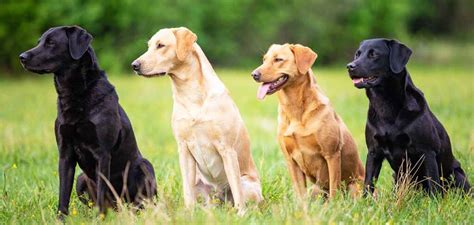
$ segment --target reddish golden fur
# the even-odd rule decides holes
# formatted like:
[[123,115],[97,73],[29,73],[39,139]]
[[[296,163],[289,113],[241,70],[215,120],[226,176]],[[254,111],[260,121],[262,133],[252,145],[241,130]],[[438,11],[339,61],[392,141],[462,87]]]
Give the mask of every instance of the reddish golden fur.
[[264,63],[255,70],[261,74],[260,81],[265,82],[272,82],[286,74],[288,78],[287,82],[278,90],[279,110],[278,140],[286,160],[294,188],[299,198],[304,198],[306,194],[306,177],[314,184],[312,195],[319,194],[323,191],[329,192],[329,196],[333,197],[342,180],[347,184],[354,196],[359,192],[358,182],[364,179],[364,169],[358,154],[356,145],[349,131],[342,120],[332,108],[328,99],[321,91],[313,77],[311,67],[317,56],[312,50],[301,45],[272,45],[264,57]]

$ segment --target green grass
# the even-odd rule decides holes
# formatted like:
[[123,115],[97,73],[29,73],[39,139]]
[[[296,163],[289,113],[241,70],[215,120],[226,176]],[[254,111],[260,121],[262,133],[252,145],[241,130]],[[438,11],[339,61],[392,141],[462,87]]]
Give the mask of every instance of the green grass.
[[[261,177],[265,202],[259,207],[251,207],[245,216],[239,218],[229,205],[210,208],[196,207],[193,213],[184,209],[183,202],[176,144],[171,131],[170,118],[172,107],[171,84],[168,78],[145,79],[129,74],[122,76],[109,73],[109,78],[116,87],[120,97],[120,102],[131,119],[141,151],[154,165],[160,194],[155,205],[148,207],[137,215],[128,210],[109,213],[104,222],[108,224],[129,224],[133,223],[148,224],[212,224],[217,223],[272,224],[367,223],[378,224],[391,223],[446,224],[474,224],[474,201],[451,192],[443,198],[430,198],[414,192],[401,196],[392,194],[392,171],[385,162],[378,184],[380,194],[377,200],[363,198],[354,200],[342,195],[329,202],[317,200],[300,205],[296,203],[284,160],[276,141],[277,115],[277,102],[275,96],[271,96],[262,101],[256,99],[257,84],[249,77],[250,70],[217,70],[239,107],[250,133],[252,144],[252,153]],[[30,73],[19,80],[0,80],[0,224],[17,224],[56,223],[55,216],[58,198],[57,149],[53,132],[53,123],[56,116],[56,96],[51,75],[39,77]],[[410,67],[414,83],[424,92],[432,110],[444,124],[450,135],[456,157],[460,160],[472,183],[474,175],[473,161],[474,149],[474,76],[472,69]],[[330,99],[336,110],[348,126],[358,145],[361,158],[365,162],[367,151],[364,140],[364,131],[368,102],[364,92],[353,87],[344,69],[320,69],[316,67],[314,71],[318,82]],[[67,222],[75,224],[90,224],[103,223],[97,219],[97,211],[80,204],[74,192]]]

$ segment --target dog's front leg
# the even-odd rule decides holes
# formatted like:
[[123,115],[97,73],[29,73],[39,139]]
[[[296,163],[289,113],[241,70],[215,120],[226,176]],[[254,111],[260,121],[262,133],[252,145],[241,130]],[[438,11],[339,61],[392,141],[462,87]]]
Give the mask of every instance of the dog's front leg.
[[364,183],[364,196],[368,195],[369,193],[371,196],[374,192],[375,188],[374,181],[378,179],[381,170],[382,164],[384,158],[375,152],[377,151],[373,149],[369,149],[369,151],[367,156],[366,167],[366,171]]
[[59,179],[60,182],[59,187],[58,218],[59,219],[63,220],[65,215],[68,215],[68,209],[74,178],[76,162],[75,154],[72,146],[69,145],[67,140],[68,126],[60,125],[57,119],[55,125],[55,134],[59,152],[59,161],[58,165]]
[[70,197],[74,180],[76,161],[73,155],[68,147],[61,147],[60,151],[59,168],[59,176],[60,182],[59,191],[58,218],[63,220],[64,215],[68,215],[68,208],[70,200]]
[[286,144],[284,140],[284,138],[279,138],[279,141],[281,149],[285,157],[288,169],[292,182],[293,189],[295,190],[298,200],[301,201],[305,199],[307,189],[306,180],[306,176],[297,164],[289,154],[288,152],[289,152]]
[[337,189],[339,188],[341,181],[341,154],[339,150],[336,154],[325,157],[328,166],[329,176],[329,186],[330,188],[329,193],[329,197],[331,198],[335,197]]
[[245,204],[243,196],[240,175],[241,177],[237,153],[232,149],[222,149],[218,150],[220,155],[222,158],[226,175],[228,180],[234,201],[234,207],[239,210],[239,214],[243,214],[245,212],[244,208]]
[[293,186],[299,201],[303,201],[306,196],[306,187],[307,189],[306,180],[306,176],[293,159],[289,158],[287,158],[287,166],[289,171]]
[[110,166],[111,156],[109,153],[105,153],[100,156],[98,160],[97,177],[97,203],[99,207],[99,210],[100,216],[104,216],[106,212],[105,199],[105,197],[108,186],[106,182],[110,182]]
[[435,152],[431,151],[429,151],[429,152],[425,154],[424,166],[426,178],[427,179],[423,181],[423,184],[424,190],[433,195],[440,192],[441,188],[440,176],[439,175],[438,164],[436,159]]
[[195,185],[196,179],[196,163],[185,143],[181,143],[179,146],[179,161],[182,178],[183,184],[184,200],[186,208],[191,209],[195,205],[196,199],[196,189]]

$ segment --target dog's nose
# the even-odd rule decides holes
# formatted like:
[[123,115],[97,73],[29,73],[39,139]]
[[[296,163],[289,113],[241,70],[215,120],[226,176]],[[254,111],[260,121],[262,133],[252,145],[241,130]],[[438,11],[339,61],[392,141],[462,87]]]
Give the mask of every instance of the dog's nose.
[[252,76],[255,81],[259,81],[261,76],[261,75],[260,71],[256,70],[254,70],[251,75],[252,75]]
[[133,70],[135,71],[139,71],[140,69],[140,62],[136,61],[133,61],[131,65]]
[[28,62],[29,54],[25,52],[23,54],[22,52],[19,56],[20,61],[23,63],[25,63],[27,60]]
[[353,70],[357,67],[355,65],[352,61],[351,63],[347,64],[347,66],[346,66],[348,70],[352,71]]

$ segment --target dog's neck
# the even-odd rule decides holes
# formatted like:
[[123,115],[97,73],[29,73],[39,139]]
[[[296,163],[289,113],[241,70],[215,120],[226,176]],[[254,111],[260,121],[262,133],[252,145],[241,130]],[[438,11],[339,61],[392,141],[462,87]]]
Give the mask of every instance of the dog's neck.
[[194,53],[190,53],[192,54],[175,69],[174,69],[170,75],[173,85],[172,84],[173,95],[175,102],[183,104],[191,104],[195,106],[201,106],[207,96],[206,89],[203,84],[203,75],[201,71],[201,66]]
[[370,107],[369,114],[371,109],[375,113],[377,117],[385,121],[393,123],[397,118],[399,114],[406,104],[406,98],[405,100],[406,92],[405,87],[406,77],[404,77],[409,75],[405,71],[401,74],[388,76],[384,82],[377,86],[366,90],[367,95],[370,103]]
[[194,43],[194,49],[184,61],[178,65],[169,73],[173,83],[172,88],[175,102],[187,108],[199,108],[203,105],[207,98],[215,93],[221,93],[225,88],[215,73],[211,65],[198,45]]
[[83,57],[71,63],[68,63],[67,66],[60,69],[54,73],[54,81],[56,90],[59,97],[63,97],[81,95],[88,89],[98,80],[101,78],[101,72],[96,62],[95,61],[95,57],[92,50],[87,50],[91,52],[85,53]]
[[62,68],[54,73],[54,82],[57,94],[58,94],[58,103],[59,111],[64,111],[73,110],[81,112],[87,110],[90,106],[102,101],[104,97],[115,91],[114,86],[108,82],[104,72],[100,70],[99,66],[97,64],[93,50],[90,48],[86,54],[80,59],[74,62],[67,64],[67,67]]
[[291,117],[293,117],[289,119],[295,119],[301,121],[305,118],[305,114],[317,109],[321,106],[329,104],[329,101],[327,97],[323,95],[313,76],[313,72],[310,70],[304,75],[300,75],[298,79],[294,80],[289,86],[283,87],[278,93],[279,104],[282,110],[286,112],[285,114]]

